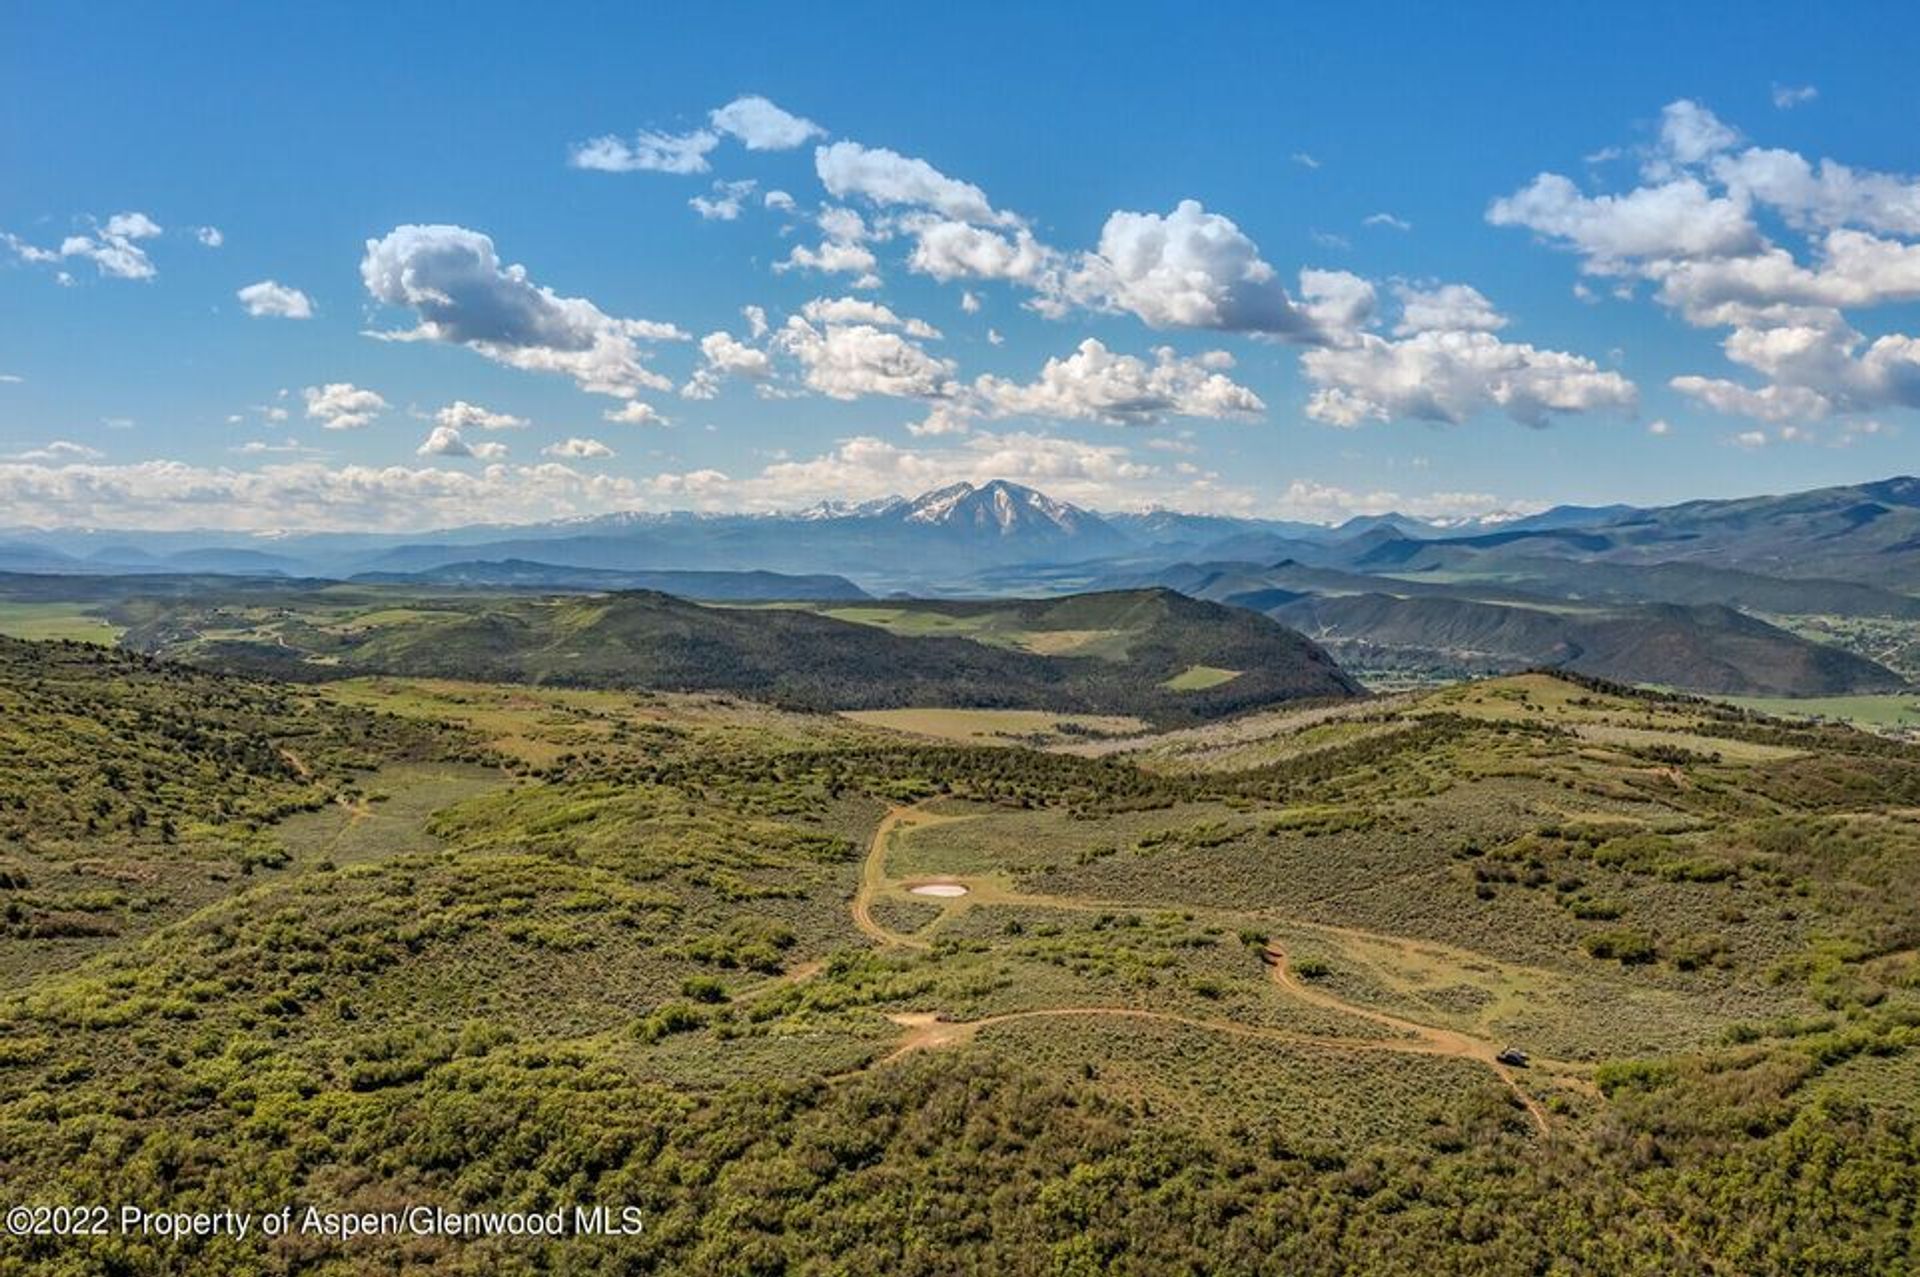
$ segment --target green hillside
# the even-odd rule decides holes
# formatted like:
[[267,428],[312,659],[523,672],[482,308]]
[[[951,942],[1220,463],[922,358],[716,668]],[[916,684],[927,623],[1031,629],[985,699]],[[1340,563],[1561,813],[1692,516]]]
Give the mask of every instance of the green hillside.
[[[1355,538],[1337,566],[1389,573],[1448,571],[1487,577],[1556,577],[1582,591],[1621,589],[1635,597],[1674,602],[1732,602],[1734,595],[1746,595],[1749,606],[1791,612],[1777,603],[1794,598],[1790,583],[1804,578],[1821,611],[1868,607],[1867,615],[1912,615],[1911,605],[1887,595],[1920,586],[1920,478],[1901,476],[1879,481],[1728,500],[1698,500],[1665,507],[1611,511],[1611,516],[1573,528],[1516,527],[1461,536],[1416,539],[1390,532],[1372,539]],[[1541,563],[1545,558],[1658,570],[1597,573],[1591,581]],[[1870,588],[1857,594],[1836,588],[1835,582],[1853,582]]]
[[1266,610],[1267,614],[1324,642],[1349,661],[1364,666],[1395,664],[1473,670],[1552,666],[1625,682],[1666,685],[1701,693],[1758,696],[1825,696],[1892,692],[1906,685],[1901,675],[1859,655],[1808,640],[1724,606],[1655,604],[1626,610],[1557,611],[1440,597],[1397,598],[1385,592],[1288,600]]
[[68,964],[126,935],[139,934],[287,858],[273,827],[293,814],[364,800],[366,777],[382,766],[464,757],[476,747],[442,726],[341,705],[298,689],[222,676],[82,643],[30,643],[0,638],[0,881],[10,886],[0,927],[14,962]]
[[[1474,683],[1415,698],[1323,704],[1058,752],[938,744],[726,697],[373,676],[288,688],[71,645],[0,646],[12,828],[0,896],[7,917],[46,916],[48,892],[95,883],[72,909],[107,922],[81,952],[31,926],[0,933],[0,1177],[22,1202],[377,1212],[417,1203],[458,1211],[634,1206],[646,1221],[638,1236],[537,1238],[0,1237],[0,1273],[1257,1272],[1908,1273],[1917,1257],[1908,1204],[1920,1179],[1919,750],[1841,728],[1781,724],[1704,702],[1542,674]],[[94,779],[121,773],[177,837],[141,832]]]
[[[596,687],[721,691],[812,709],[876,709],[915,706],[1006,708],[1139,716],[1159,722],[1193,722],[1294,699],[1352,696],[1360,690],[1318,647],[1267,618],[1161,591],[1133,591],[1033,603],[832,607],[825,615],[795,608],[711,608],[649,591],[543,600],[500,596],[430,598],[406,608],[400,595],[382,595],[383,607],[342,615],[329,593],[210,604],[140,604],[146,617],[126,635],[126,643],[215,666],[307,680],[373,673]],[[1242,671],[1241,677],[1200,690],[1162,686],[1196,664]]]

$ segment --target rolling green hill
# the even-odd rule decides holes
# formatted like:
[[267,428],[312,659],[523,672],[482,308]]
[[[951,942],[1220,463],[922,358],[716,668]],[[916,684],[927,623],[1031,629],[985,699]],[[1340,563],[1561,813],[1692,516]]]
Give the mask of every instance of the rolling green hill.
[[1268,614],[1348,654],[1365,650],[1367,664],[1399,662],[1444,667],[1558,667],[1624,682],[1667,685],[1701,693],[1758,696],[1827,696],[1897,691],[1906,685],[1902,676],[1860,656],[1800,638],[1725,606],[1652,605],[1595,614],[1567,613],[1449,598],[1400,598],[1374,593],[1297,599],[1266,609]]
[[[0,644],[10,754],[0,905],[8,919],[49,917],[49,895],[96,925],[88,939],[11,925],[0,939],[0,1180],[25,1203],[128,1203],[156,1210],[484,1211],[635,1207],[646,1226],[628,1237],[0,1236],[0,1272],[32,1274],[831,1272],[1910,1273],[1917,1255],[1909,1205],[1920,1176],[1920,844],[1906,815],[1920,799],[1920,750],[1842,729],[1781,724],[1708,703],[1544,674],[1485,681],[1412,698],[1323,704],[1100,747],[1107,757],[942,745],[717,697],[369,676],[289,689],[75,645]],[[180,840],[136,834],[103,778],[118,770],[180,825]],[[218,846],[254,847],[249,873]]]
[[1468,571],[1486,573],[1545,557],[1636,566],[1672,564],[1785,580],[1810,579],[1816,590],[1833,581],[1857,582],[1874,589],[1904,591],[1920,586],[1920,479],[1902,476],[1880,481],[1732,500],[1701,500],[1665,507],[1621,511],[1574,528],[1522,527],[1463,536],[1415,538],[1392,531],[1375,539],[1355,538],[1343,544],[1327,565],[1369,572]]
[[286,853],[271,828],[292,815],[362,798],[365,777],[384,765],[454,759],[474,752],[469,741],[438,726],[323,700],[305,689],[215,674],[85,643],[30,643],[0,637],[0,881],[9,884],[0,937],[41,943],[35,962],[73,962],[118,938],[146,931],[265,867],[283,865]]
[[[1140,716],[1159,723],[1194,722],[1293,699],[1353,696],[1361,689],[1315,645],[1270,619],[1163,591],[1138,591],[1026,603],[831,607],[824,615],[796,608],[709,608],[657,593],[633,592],[583,598],[436,598],[409,609],[388,593],[381,609],[316,618],[296,595],[277,596],[269,607],[252,600],[153,607],[123,641],[214,666],[306,680],[375,673],[578,686],[726,692],[812,709],[873,709],[915,706],[1007,708]],[[1239,676],[1207,687],[1169,685],[1195,666],[1235,670]]]
[[[1460,676],[1539,666],[1560,667],[1617,680],[1713,694],[1800,696],[1863,694],[1900,690],[1906,678],[1860,651],[1898,648],[1885,633],[1903,634],[1920,600],[1845,582],[1794,582],[1682,565],[1644,567],[1531,560],[1528,571],[1490,575],[1448,574],[1446,579],[1370,575],[1292,563],[1181,563],[1136,578],[1200,597],[1263,613],[1320,641],[1350,668]],[[1833,613],[1815,634],[1791,632],[1722,602],[1648,603],[1639,599],[1659,596],[1732,600]],[[1853,649],[1821,640],[1837,627]]]

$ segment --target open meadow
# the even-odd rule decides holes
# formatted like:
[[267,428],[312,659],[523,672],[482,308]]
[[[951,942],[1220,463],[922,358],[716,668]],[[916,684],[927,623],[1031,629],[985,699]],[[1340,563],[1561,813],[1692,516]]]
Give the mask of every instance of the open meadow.
[[97,614],[97,610],[74,604],[0,601],[0,636],[26,640],[68,640],[110,645],[117,641],[123,630]]

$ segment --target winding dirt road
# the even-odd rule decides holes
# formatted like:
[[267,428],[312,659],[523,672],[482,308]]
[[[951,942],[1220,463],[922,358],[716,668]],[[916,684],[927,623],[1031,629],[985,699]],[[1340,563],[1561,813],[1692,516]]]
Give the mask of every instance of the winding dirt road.
[[1275,983],[1293,997],[1308,1004],[1354,1016],[1400,1031],[1413,1034],[1432,1048],[1430,1053],[1478,1061],[1492,1070],[1530,1114],[1543,1135],[1549,1128],[1545,1110],[1519,1083],[1512,1068],[1496,1058],[1502,1048],[1487,1039],[1438,1026],[1429,1025],[1349,1002],[1305,983],[1291,970],[1284,948],[1270,941],[1263,953]]
[[[984,1029],[1024,1020],[1066,1017],[1102,1017],[1156,1021],[1294,1047],[1467,1059],[1489,1068],[1515,1097],[1542,1135],[1550,1131],[1548,1112],[1521,1083],[1513,1068],[1498,1061],[1500,1046],[1490,1039],[1357,1004],[1301,980],[1290,966],[1285,949],[1270,940],[1263,953],[1276,987],[1298,1002],[1375,1023],[1401,1036],[1373,1038],[1315,1034],[1129,1006],[1076,1005],[1002,1013],[967,1021],[948,1020],[937,1012],[916,1012],[889,1017],[906,1032],[894,1049],[867,1067],[882,1067],[918,1051],[969,1043]],[[889,929],[873,918],[872,906],[879,894],[897,885],[886,872],[886,858],[894,835],[903,824],[952,819],[930,816],[917,804],[892,807],[878,824],[871,839],[851,908],[854,925],[883,948],[925,951],[932,947],[928,941]],[[1103,911],[1138,909],[1138,903],[1093,901],[1063,897],[1001,893],[972,903]],[[1288,919],[1267,919],[1318,932],[1391,945],[1413,943],[1403,937]],[[1564,1081],[1575,1081],[1582,1067],[1567,1061],[1537,1059],[1534,1065]],[[1266,915],[1182,906],[1220,918],[1249,919]]]
[[894,830],[904,820],[921,812],[917,804],[891,807],[874,831],[863,866],[861,879],[852,903],[852,918],[859,930],[885,947],[905,947],[924,951],[930,947],[929,943],[883,927],[872,917],[871,908],[875,896],[889,884],[884,865],[887,851]]

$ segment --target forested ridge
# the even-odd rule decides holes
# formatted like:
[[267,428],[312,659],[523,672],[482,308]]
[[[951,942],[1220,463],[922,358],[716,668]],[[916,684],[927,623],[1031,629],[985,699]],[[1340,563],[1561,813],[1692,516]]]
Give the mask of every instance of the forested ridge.
[[[124,604],[115,612],[133,624],[123,640],[131,646],[216,667],[309,681],[372,673],[599,687],[732,692],[801,709],[864,709],[932,705],[1134,715],[1165,723],[1196,722],[1288,700],[1353,696],[1361,690],[1324,652],[1298,634],[1262,617],[1158,590],[1091,595],[1043,605],[1051,615],[1035,622],[1058,628],[1109,628],[1127,641],[1124,657],[1044,653],[935,633],[911,637],[801,609],[709,607],[653,592],[633,591],[585,598],[441,600],[374,628],[315,623],[296,594],[286,607],[252,612],[200,602],[172,605],[150,600]],[[1221,666],[1240,675],[1217,687],[1179,691],[1164,684],[1193,665]]]

